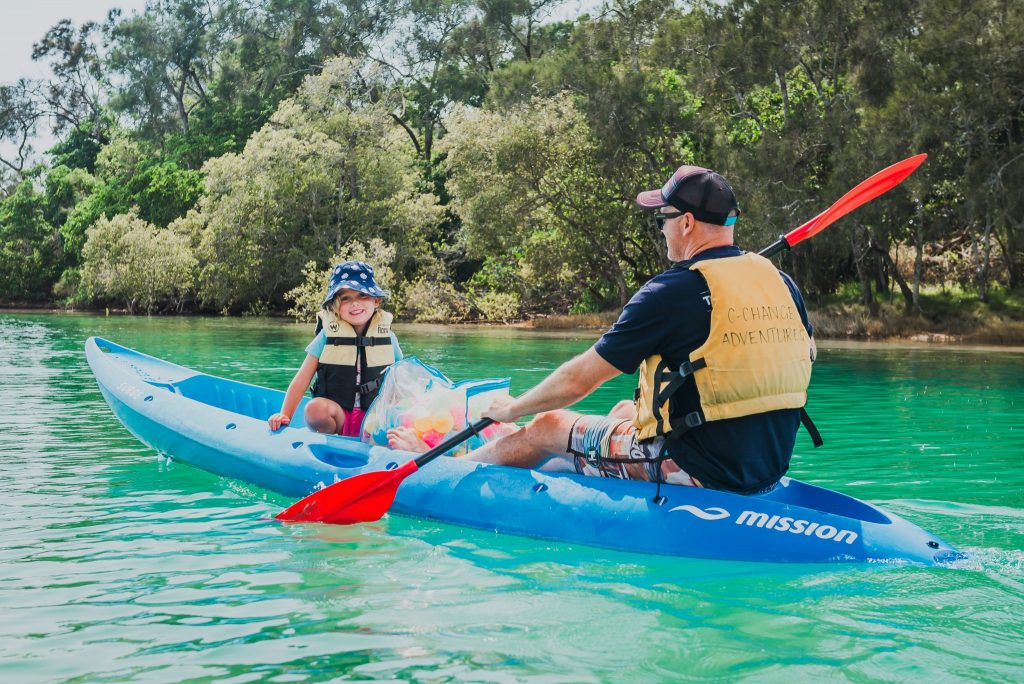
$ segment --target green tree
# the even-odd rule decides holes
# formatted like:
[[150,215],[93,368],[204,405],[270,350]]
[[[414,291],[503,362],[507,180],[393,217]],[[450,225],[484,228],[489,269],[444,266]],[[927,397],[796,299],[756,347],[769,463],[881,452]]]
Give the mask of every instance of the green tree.
[[193,289],[196,260],[185,237],[165,229],[160,229],[142,219],[134,213],[116,215],[112,219],[101,218],[88,229],[83,254],[81,284],[94,300],[123,302],[130,315],[140,311],[152,313],[164,310],[180,311],[185,299]]
[[113,102],[114,108],[130,113],[140,125],[156,134],[176,129],[188,135],[191,111],[210,100],[209,89],[215,76],[215,61],[226,38],[224,14],[234,10],[234,2],[226,2],[216,6],[204,0],[153,0],[142,13],[110,23],[107,33],[112,46],[109,59],[112,70],[123,77],[126,85]]
[[0,85],[0,164],[14,172],[19,178],[29,162],[32,152],[32,140],[36,133],[39,122],[45,113],[40,107],[32,91],[32,84],[23,78],[13,85]]
[[76,204],[60,227],[68,256],[69,264],[73,266],[79,263],[86,230],[101,217],[108,218],[135,210],[142,220],[164,227],[183,215],[196,204],[203,191],[203,177],[201,172],[181,168],[174,162],[147,154],[142,146],[125,135],[117,137],[99,153],[96,165],[96,175],[91,183],[81,175],[77,176],[80,189],[91,185],[91,191]]
[[14,192],[0,203],[0,300],[13,301],[44,301],[49,298],[53,284],[57,278],[62,257],[61,244],[57,232],[46,220],[46,196],[36,191],[31,180],[24,180],[16,186]]
[[422,237],[439,220],[433,196],[418,189],[415,159],[407,142],[392,125],[389,102],[380,99],[368,84],[373,75],[351,59],[329,61],[320,75],[308,77],[294,98],[283,102],[266,126],[252,136],[241,154],[227,154],[206,163],[206,193],[195,211],[173,225],[174,229],[190,236],[201,262],[199,292],[203,302],[219,310],[258,310],[270,304],[280,305],[284,294],[301,282],[303,269],[310,259],[320,264],[351,242],[379,237],[398,247],[400,264],[415,258],[423,249]]
[[88,136],[101,145],[109,141],[108,134],[111,122],[105,110],[111,89],[107,74],[107,66],[101,53],[102,27],[94,22],[86,22],[77,28],[66,18],[50,28],[40,41],[33,45],[32,60],[48,63],[53,75],[42,88],[39,100],[52,119],[55,132],[77,131]]
[[567,95],[515,107],[504,112],[461,109],[449,121],[449,135],[443,140],[456,208],[462,218],[469,252],[482,258],[496,258],[501,254],[518,260],[524,288],[537,288],[523,292],[525,302],[535,302],[542,292],[569,297],[569,303],[578,302],[585,289],[598,305],[625,304],[637,283],[637,275],[659,270],[653,230],[603,173],[598,144],[586,120]]

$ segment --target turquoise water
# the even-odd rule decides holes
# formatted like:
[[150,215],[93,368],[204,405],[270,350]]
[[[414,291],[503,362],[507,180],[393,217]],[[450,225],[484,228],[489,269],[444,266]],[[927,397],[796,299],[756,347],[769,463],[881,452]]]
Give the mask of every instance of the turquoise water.
[[[1018,415],[1024,396],[1024,354],[1012,351],[822,344],[809,406],[828,443],[816,451],[802,434],[790,474],[882,505],[972,553],[972,559],[952,568],[869,566],[796,566],[657,558],[499,535],[402,517],[352,527],[282,526],[271,520],[289,499],[167,460],[135,440],[112,416],[87,369],[81,346],[92,333],[207,372],[283,388],[300,362],[310,329],[274,321],[0,314],[0,588],[0,682],[216,681],[220,682],[361,680],[517,682],[694,681],[1021,681],[1024,676],[1024,424]],[[592,334],[546,335],[510,330],[399,328],[403,346],[458,378],[509,374],[518,392],[594,340]],[[631,392],[630,378],[619,378],[582,403],[585,410],[604,411]]]

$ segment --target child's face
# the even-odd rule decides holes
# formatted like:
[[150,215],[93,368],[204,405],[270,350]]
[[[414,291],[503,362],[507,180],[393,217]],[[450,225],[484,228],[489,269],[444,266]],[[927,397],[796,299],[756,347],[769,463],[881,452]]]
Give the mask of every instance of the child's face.
[[367,323],[381,303],[381,299],[373,297],[367,294],[349,289],[341,289],[332,301],[332,305],[337,316],[356,328]]

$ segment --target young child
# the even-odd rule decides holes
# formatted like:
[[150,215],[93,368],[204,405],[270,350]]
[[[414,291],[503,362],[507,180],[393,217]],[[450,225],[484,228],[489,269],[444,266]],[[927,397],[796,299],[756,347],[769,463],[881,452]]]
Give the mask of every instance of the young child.
[[280,411],[267,420],[272,431],[288,425],[315,373],[316,381],[312,390],[314,398],[307,403],[304,414],[306,425],[315,432],[359,437],[365,411],[378,393],[379,379],[390,365],[403,356],[391,327],[392,315],[379,308],[386,295],[375,283],[373,267],[362,261],[349,261],[338,265],[333,269],[323,307],[319,313],[316,336],[306,348],[307,356],[289,385]]

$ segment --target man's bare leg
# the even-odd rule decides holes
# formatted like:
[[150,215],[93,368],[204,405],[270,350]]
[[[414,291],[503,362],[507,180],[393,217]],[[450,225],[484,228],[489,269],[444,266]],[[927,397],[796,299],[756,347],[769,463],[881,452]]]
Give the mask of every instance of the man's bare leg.
[[618,402],[609,413],[609,417],[614,417],[626,420],[632,420],[635,418],[636,414],[635,402],[631,400],[623,400]]
[[567,451],[569,436],[572,426],[580,414],[565,410],[557,410],[538,414],[522,429],[485,445],[465,456],[470,460],[524,468],[535,468],[554,456],[569,459],[570,455]]

